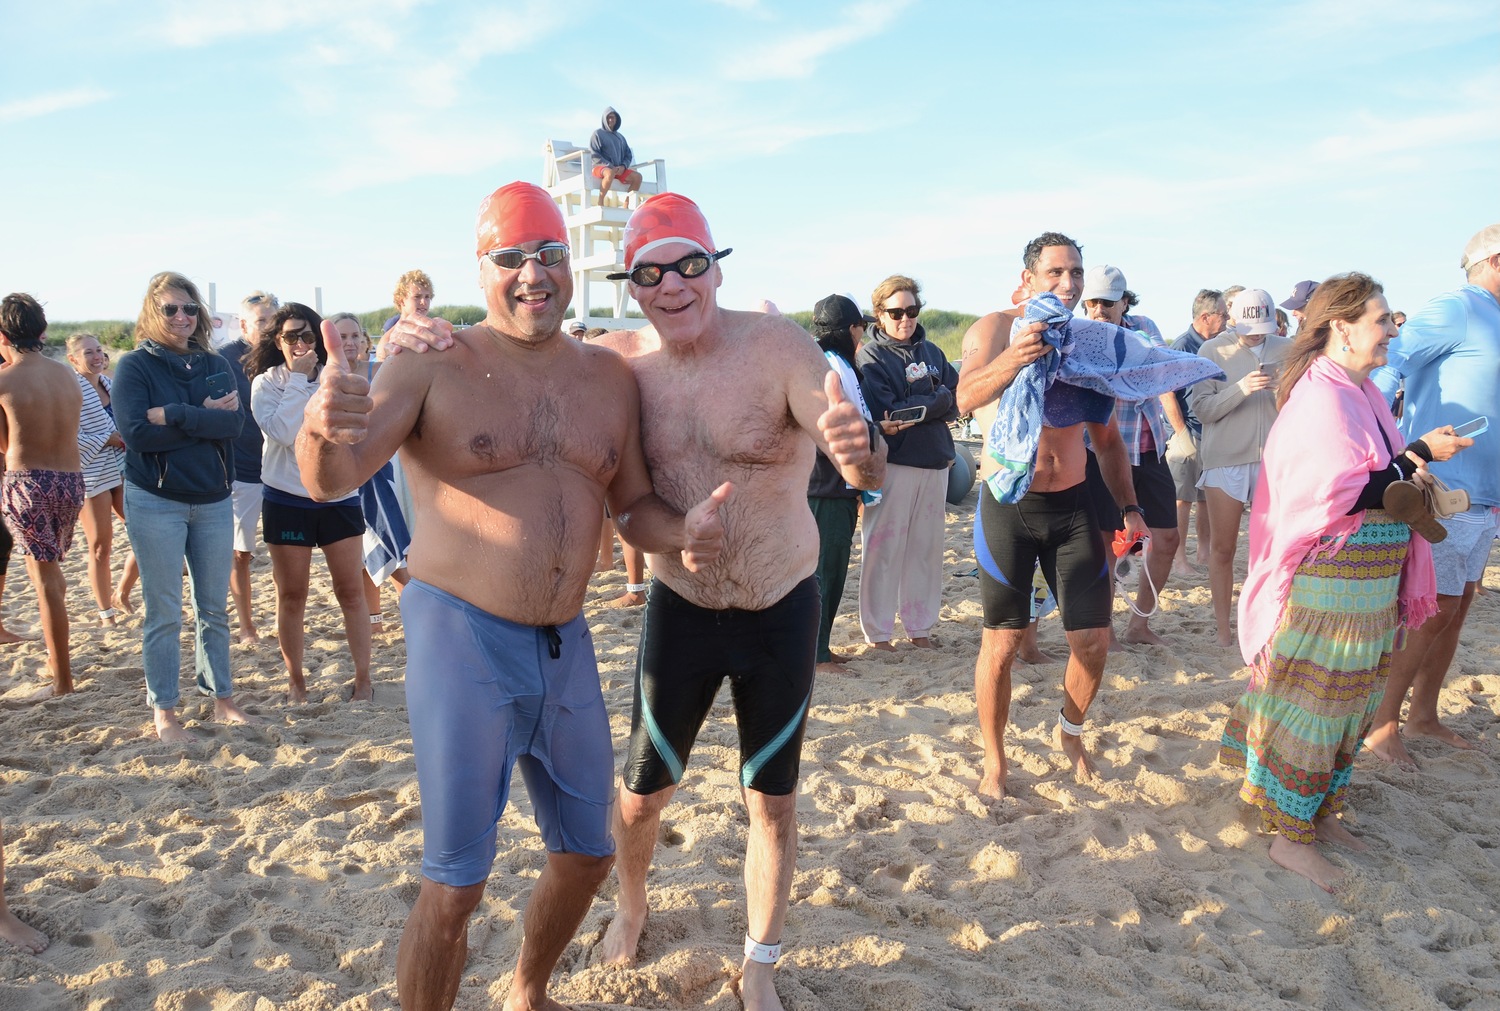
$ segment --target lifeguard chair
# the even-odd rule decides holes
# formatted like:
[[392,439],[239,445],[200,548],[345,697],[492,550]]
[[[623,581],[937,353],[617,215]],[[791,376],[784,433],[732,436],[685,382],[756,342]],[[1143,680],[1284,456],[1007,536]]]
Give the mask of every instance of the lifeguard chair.
[[[573,307],[575,317],[589,325],[616,329],[642,325],[643,320],[626,318],[629,296],[625,281],[610,281],[606,275],[624,270],[624,229],[631,213],[646,197],[667,190],[663,159],[637,162],[630,167],[642,174],[641,186],[634,194],[616,184],[601,205],[599,198],[599,180],[593,176],[594,161],[590,150],[561,140],[549,140],[545,145],[544,187],[562,209],[571,247],[574,288]],[[611,286],[609,307],[599,306],[592,298],[591,285],[596,283]]]

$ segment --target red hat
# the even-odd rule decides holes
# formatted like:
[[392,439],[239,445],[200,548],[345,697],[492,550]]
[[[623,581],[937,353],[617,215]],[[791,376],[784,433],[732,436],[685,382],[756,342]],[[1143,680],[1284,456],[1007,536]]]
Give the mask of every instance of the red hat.
[[654,195],[643,202],[630,217],[625,233],[625,265],[628,270],[633,269],[638,258],[655,248],[670,243],[685,243],[709,254],[716,251],[706,220],[698,206],[691,199],[671,192]]
[[477,224],[477,256],[482,257],[492,250],[518,246],[526,242],[547,241],[567,243],[567,231],[560,208],[545,190],[531,183],[517,181],[501,187],[488,196],[480,205]]

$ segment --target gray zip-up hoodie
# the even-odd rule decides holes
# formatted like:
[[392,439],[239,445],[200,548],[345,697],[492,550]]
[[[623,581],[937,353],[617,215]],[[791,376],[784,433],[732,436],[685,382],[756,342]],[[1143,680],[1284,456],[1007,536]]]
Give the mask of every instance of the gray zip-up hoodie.
[[[593,133],[590,146],[593,157],[601,165],[611,167],[629,167],[633,161],[633,154],[627,141],[618,129],[620,121],[619,114],[610,106],[604,112],[601,118],[602,127]],[[609,125],[609,119],[612,114],[616,117],[616,125],[613,129]]]

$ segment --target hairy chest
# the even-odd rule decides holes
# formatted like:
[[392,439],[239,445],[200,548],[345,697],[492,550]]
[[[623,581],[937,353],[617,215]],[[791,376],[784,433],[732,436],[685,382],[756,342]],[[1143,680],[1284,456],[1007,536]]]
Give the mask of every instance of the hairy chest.
[[619,465],[626,425],[623,407],[604,398],[590,398],[586,392],[570,386],[517,388],[509,384],[497,384],[493,389],[468,383],[458,388],[435,388],[427,399],[415,435],[432,470],[454,479],[496,473],[527,466],[547,469],[570,468],[607,485]]

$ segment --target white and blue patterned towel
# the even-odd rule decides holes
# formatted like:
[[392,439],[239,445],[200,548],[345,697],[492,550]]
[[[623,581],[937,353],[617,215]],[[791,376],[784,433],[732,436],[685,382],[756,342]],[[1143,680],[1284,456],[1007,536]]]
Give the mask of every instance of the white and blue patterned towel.
[[986,451],[1000,466],[987,482],[998,503],[1014,503],[1025,495],[1033,478],[1035,459],[1044,420],[1044,400],[1054,382],[1060,382],[1107,397],[1138,401],[1185,387],[1204,379],[1224,376],[1216,364],[1203,357],[1155,346],[1134,331],[1107,323],[1077,318],[1049,291],[1032,297],[1011,333],[1035,321],[1049,324],[1040,337],[1055,350],[1022,369],[1000,398],[997,416],[986,438]]

